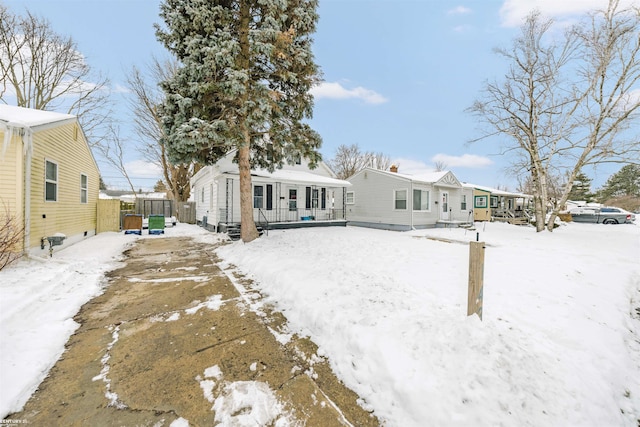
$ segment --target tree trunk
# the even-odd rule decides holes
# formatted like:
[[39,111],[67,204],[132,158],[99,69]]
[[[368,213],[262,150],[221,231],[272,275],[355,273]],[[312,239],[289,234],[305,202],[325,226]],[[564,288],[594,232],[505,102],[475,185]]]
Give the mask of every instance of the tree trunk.
[[241,238],[243,242],[247,243],[256,239],[259,235],[253,217],[252,188],[250,169],[249,147],[248,144],[239,148],[238,155],[238,160],[240,179],[240,199],[241,221]]
[[[241,115],[238,119],[242,134],[243,141],[238,150],[238,160],[240,179],[241,235],[242,242],[248,243],[259,237],[253,217],[252,186],[250,168],[250,155],[251,139],[246,116]],[[237,64],[239,69],[249,71],[250,65],[250,51],[249,30],[251,15],[248,1],[241,1],[240,6],[239,41],[240,49],[240,53]],[[244,107],[248,103],[249,83],[247,80],[245,93],[241,95],[240,105]]]

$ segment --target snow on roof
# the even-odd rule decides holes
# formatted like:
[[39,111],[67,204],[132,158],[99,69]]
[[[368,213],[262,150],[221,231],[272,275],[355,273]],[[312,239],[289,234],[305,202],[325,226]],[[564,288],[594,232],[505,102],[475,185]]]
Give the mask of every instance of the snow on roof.
[[64,114],[55,112],[21,107],[6,105],[0,105],[0,121],[4,121],[13,126],[17,126],[31,128],[62,121],[75,119],[76,116],[68,114]]
[[[250,175],[257,177],[268,178],[283,182],[299,183],[303,183],[341,187],[347,187],[351,186],[351,183],[347,181],[319,175],[303,171],[287,170],[276,170],[272,172],[262,169],[252,170]],[[224,173],[238,175],[237,171],[224,172]]]
[[388,171],[377,169],[371,169],[389,176],[398,177],[411,181],[415,182],[432,184],[437,182],[450,172],[448,171],[442,171],[427,173],[423,173],[415,175],[404,174],[395,172]]
[[532,198],[532,196],[527,194],[516,192],[511,192],[497,189],[490,187],[473,184],[464,182],[462,185],[467,188],[471,188],[480,190],[488,192],[494,195],[506,196],[515,197]]

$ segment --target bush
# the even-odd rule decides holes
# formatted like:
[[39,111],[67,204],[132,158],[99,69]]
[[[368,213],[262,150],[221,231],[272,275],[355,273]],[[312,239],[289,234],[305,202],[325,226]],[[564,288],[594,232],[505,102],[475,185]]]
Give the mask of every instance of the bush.
[[10,213],[9,209],[5,205],[4,214],[0,215],[0,270],[7,266],[21,257],[23,253],[21,246],[24,233],[24,228],[15,216]]

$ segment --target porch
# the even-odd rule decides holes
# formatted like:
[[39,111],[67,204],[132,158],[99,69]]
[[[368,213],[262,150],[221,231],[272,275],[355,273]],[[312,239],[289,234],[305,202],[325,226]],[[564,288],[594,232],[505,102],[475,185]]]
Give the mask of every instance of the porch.
[[531,215],[526,210],[520,209],[510,209],[498,208],[496,209],[492,209],[492,221],[501,222],[505,222],[516,225],[525,225],[529,224],[531,219]]
[[[311,208],[313,209],[288,209],[282,208],[269,210],[261,209],[254,209],[254,221],[259,229],[268,232],[268,230],[319,227],[346,226],[345,210],[333,208],[329,209]],[[239,230],[240,225],[240,221],[223,221],[218,224],[218,232],[231,232],[230,235],[237,230]],[[233,218],[233,214],[226,209],[220,208],[219,217],[224,220]]]

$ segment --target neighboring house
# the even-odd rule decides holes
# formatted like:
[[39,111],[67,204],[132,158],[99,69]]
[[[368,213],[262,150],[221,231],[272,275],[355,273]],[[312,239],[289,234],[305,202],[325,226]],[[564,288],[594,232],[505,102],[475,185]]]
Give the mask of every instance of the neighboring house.
[[467,224],[473,222],[472,199],[472,190],[464,188],[451,171],[436,172],[422,175],[408,175],[398,173],[396,167],[392,166],[390,172],[367,167],[349,178],[352,187],[347,190],[346,201],[346,213],[350,225],[396,230],[405,230]]
[[[281,169],[271,172],[260,169],[251,171],[253,212],[256,223],[261,224],[268,223],[271,228],[298,225],[333,225],[346,225],[343,200],[346,195],[344,190],[351,185],[347,181],[336,179],[332,171],[322,162],[314,169],[310,169],[305,159],[301,159],[297,165],[286,165]],[[240,198],[238,165],[233,162],[234,150],[214,165],[203,167],[191,178],[192,196],[196,203],[196,222],[209,229],[225,231],[226,227],[240,223]]]
[[489,187],[466,183],[462,183],[464,187],[473,191],[473,200],[472,205],[474,212],[474,221],[498,221],[507,222],[515,224],[523,224],[528,223],[529,217],[528,209],[532,196],[526,194],[501,190]]
[[64,246],[96,234],[97,204],[99,189],[99,170],[76,116],[12,106],[0,105],[0,216],[7,212],[16,218],[24,229],[23,245],[19,250],[33,254],[49,254],[49,244],[46,238],[56,235],[65,235]]

